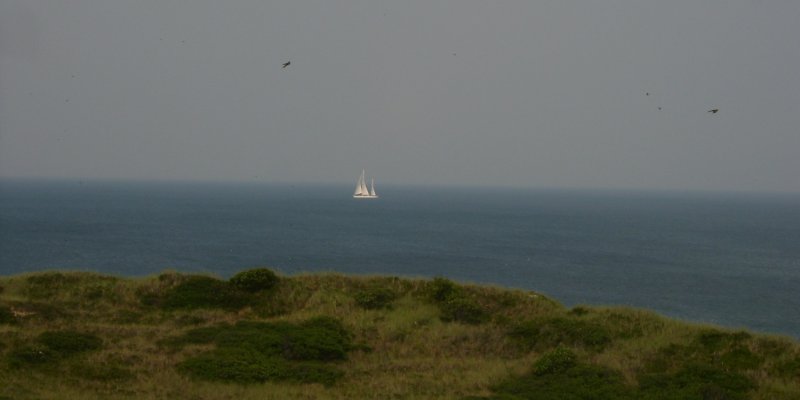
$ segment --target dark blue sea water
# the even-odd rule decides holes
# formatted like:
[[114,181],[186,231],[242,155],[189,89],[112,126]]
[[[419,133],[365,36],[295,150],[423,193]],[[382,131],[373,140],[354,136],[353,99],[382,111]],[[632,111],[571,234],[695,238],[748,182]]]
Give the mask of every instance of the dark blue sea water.
[[352,187],[279,186],[234,184],[4,181],[0,183],[0,275],[47,269],[88,270],[127,276],[151,275],[167,269],[209,272],[225,277],[245,268],[265,265],[287,274],[316,271],[427,277],[441,275],[457,280],[500,285],[540,291],[567,304],[615,304],[649,308],[677,318],[800,336],[800,195],[691,194],[537,190],[380,187],[380,200],[352,200]]

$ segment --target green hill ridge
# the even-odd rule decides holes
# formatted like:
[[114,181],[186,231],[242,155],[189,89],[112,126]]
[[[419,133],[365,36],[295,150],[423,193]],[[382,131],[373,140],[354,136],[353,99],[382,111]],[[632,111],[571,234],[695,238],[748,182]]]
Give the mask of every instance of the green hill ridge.
[[167,272],[147,278],[123,278],[83,272],[42,272],[0,278],[0,399],[387,399],[800,399],[800,344],[790,338],[682,322],[633,308],[583,306],[568,308],[536,292],[455,283],[445,278],[426,279],[328,274],[278,276],[269,269],[259,268],[241,272],[227,281],[211,276]]

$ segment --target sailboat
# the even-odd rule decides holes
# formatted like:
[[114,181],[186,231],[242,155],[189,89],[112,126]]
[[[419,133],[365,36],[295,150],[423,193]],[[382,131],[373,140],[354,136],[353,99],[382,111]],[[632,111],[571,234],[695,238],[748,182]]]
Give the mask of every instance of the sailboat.
[[365,170],[363,170],[358,180],[353,196],[353,198],[366,199],[374,199],[378,198],[374,188],[374,178],[372,178],[370,187],[368,190],[365,180]]

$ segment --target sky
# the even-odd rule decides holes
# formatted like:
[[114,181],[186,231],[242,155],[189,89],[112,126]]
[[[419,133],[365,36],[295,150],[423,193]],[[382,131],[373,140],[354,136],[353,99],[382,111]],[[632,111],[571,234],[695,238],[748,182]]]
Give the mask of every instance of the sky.
[[800,1],[794,0],[518,0],[312,0],[308,1],[212,0],[1,0],[0,5],[0,178],[136,179],[354,184],[363,167],[380,184],[464,185],[529,187],[800,192]]

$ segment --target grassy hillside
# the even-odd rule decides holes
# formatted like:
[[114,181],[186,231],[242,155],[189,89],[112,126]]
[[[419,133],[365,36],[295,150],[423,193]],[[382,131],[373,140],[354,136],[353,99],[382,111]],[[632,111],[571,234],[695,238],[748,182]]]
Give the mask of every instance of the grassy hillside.
[[143,279],[127,279],[87,273],[47,272],[0,278],[0,399],[267,399],[438,398],[449,399],[800,399],[800,346],[792,339],[688,324],[637,309],[582,306],[568,309],[539,293],[457,284],[446,279],[412,280],[389,277],[358,277],[327,274],[279,277],[264,269],[245,271],[226,281],[210,277],[169,272]]

